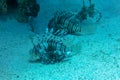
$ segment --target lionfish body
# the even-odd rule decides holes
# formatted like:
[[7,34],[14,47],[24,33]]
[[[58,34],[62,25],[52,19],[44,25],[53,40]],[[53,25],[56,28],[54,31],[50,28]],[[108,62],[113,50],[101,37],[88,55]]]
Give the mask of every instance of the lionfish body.
[[[59,62],[63,60],[68,56],[70,52],[70,48],[66,46],[66,43],[65,45],[64,40],[59,37],[57,37],[51,34],[46,34],[41,37],[36,38],[38,39],[38,43],[35,45],[34,46],[31,51],[30,53],[38,56],[40,58],[38,58],[41,62],[46,64],[51,63]],[[34,45],[34,42],[33,43]]]
[[53,33],[57,35],[58,34],[73,34],[77,32],[81,32],[81,28],[80,21],[76,18],[74,13],[65,11],[60,11],[62,12],[57,12],[54,17],[50,20],[48,26],[48,30],[49,30],[53,29]]

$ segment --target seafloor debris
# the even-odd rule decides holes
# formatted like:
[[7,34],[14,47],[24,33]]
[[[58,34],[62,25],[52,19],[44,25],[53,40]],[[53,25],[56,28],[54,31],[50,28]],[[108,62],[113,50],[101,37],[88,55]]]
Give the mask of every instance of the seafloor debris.
[[16,10],[18,6],[18,4],[17,0],[0,0],[0,14],[5,15],[3,14],[13,13],[15,9]]
[[26,22],[24,23],[28,22],[30,17],[36,17],[37,16],[40,9],[39,3],[38,5],[36,1],[37,0],[21,0],[23,1],[19,1],[19,4],[16,15],[16,19],[20,22]]
[[85,22],[83,21],[88,21],[88,19],[90,23],[90,20],[92,24],[93,22],[93,24],[100,21],[101,17],[102,17],[101,14],[101,13],[94,9],[94,4],[91,3],[91,0],[89,0],[90,4],[90,6],[88,7],[85,6],[84,1],[84,0],[83,1],[83,6],[81,10],[77,13],[70,12],[66,11],[57,11],[53,18],[49,21],[48,26],[48,31],[51,31],[52,30],[54,35],[58,35],[69,34],[81,33],[81,29],[83,26],[81,25]]
[[91,0],[89,0],[89,7],[85,6],[84,0],[83,1],[83,6],[81,10],[76,14],[76,18],[78,18],[81,22],[89,18],[93,18],[94,20],[94,16],[96,18],[96,22],[100,22],[98,21],[100,20],[102,16],[100,12],[96,9],[95,8],[95,4],[91,3]]
[[35,40],[35,38],[33,39],[31,39],[33,44],[33,47],[30,51],[31,56],[31,60],[29,61],[33,62],[38,61],[45,64],[55,63],[58,62],[63,61],[70,55],[71,51],[71,50],[65,43],[64,39],[57,36],[54,36],[54,35],[50,33],[47,33],[42,36],[43,37],[37,36]]
[[0,0],[0,14],[6,14],[7,12],[7,6],[6,1],[8,0]]
[[40,9],[39,3],[38,5],[36,1],[37,0],[0,0],[0,14],[4,15],[5,14],[9,14],[7,15],[11,14],[15,17],[18,22],[24,22],[24,23],[28,22],[30,17],[37,17],[38,13]]

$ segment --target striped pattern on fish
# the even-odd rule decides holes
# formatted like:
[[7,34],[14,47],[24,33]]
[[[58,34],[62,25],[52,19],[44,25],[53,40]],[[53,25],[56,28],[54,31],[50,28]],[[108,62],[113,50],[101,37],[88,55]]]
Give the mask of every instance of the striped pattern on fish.
[[[80,21],[76,18],[74,13],[65,11],[60,11],[62,12],[57,11],[53,18],[49,21],[48,28],[49,32],[52,28],[53,29],[53,33],[56,34],[61,33],[62,35],[63,33],[67,34],[73,34],[77,32],[81,32],[81,28]],[[62,33],[60,32],[64,32]]]
[[34,44],[34,41],[31,42],[35,45],[34,46],[30,51],[30,54],[35,55],[39,57],[38,59],[43,63],[47,64],[52,63],[59,62],[63,60],[68,56],[71,51],[69,47],[65,45],[67,44],[64,43],[64,39],[61,38],[57,36],[51,35],[53,34],[47,33],[49,34],[45,34],[41,37],[37,36],[38,42],[37,44]]

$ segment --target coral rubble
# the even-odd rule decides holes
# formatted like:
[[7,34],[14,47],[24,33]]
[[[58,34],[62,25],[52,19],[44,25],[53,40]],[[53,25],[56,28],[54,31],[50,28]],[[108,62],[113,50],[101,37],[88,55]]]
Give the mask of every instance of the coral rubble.
[[7,12],[7,6],[6,1],[8,0],[0,0],[0,14],[6,14]]
[[37,17],[38,13],[40,9],[39,3],[38,5],[36,1],[37,0],[0,0],[0,14],[9,14],[9,13],[13,14],[18,22],[24,22],[24,23],[28,22],[30,17]]
[[19,22],[26,22],[24,23],[28,22],[30,17],[36,17],[37,16],[40,9],[39,3],[38,5],[36,1],[37,0],[22,0],[21,2],[19,1],[20,2],[18,7],[17,11],[16,15],[17,13],[16,18]]
[[76,18],[78,18],[81,22],[89,18],[93,18],[97,16],[95,15],[98,15],[96,21],[97,22],[101,19],[102,15],[101,14],[98,10],[95,9],[95,4],[92,3],[91,0],[89,0],[89,7],[85,6],[84,0],[83,1],[83,6],[81,10],[76,14]]

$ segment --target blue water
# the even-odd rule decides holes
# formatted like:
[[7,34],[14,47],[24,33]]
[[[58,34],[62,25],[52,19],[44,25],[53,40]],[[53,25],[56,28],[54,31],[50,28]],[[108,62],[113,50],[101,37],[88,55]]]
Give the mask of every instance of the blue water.
[[[10,15],[0,16],[0,80],[120,80],[120,21],[120,9],[120,4],[119,6],[120,0],[107,0],[109,1],[101,0],[93,0],[91,1],[95,4],[95,8],[101,12],[102,13],[102,17],[99,23],[92,23],[92,25],[89,21],[84,24],[82,24],[82,33],[79,35],[74,35],[70,34],[63,37],[67,38],[67,42],[66,42],[68,46],[72,47],[72,53],[71,51],[72,56],[68,57],[68,60],[61,62],[53,64],[44,64],[40,62],[29,62],[30,56],[29,52],[33,47],[33,45],[30,38],[35,36],[39,34],[40,36],[45,33],[50,19],[53,18],[54,14],[57,10],[65,10],[77,13],[82,7],[82,0],[37,0],[37,2],[40,6],[40,10],[37,17],[36,18],[35,17],[33,22],[29,23],[22,23],[18,22],[15,18],[8,16]],[[34,28],[34,32],[33,33],[30,29],[31,24]],[[86,0],[84,4],[89,5],[88,0]]]

